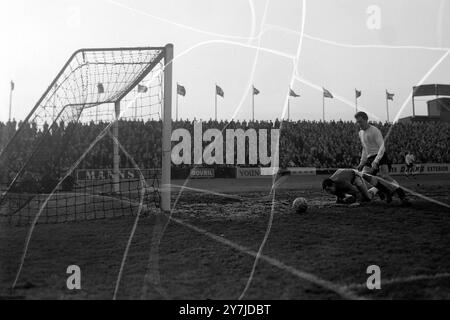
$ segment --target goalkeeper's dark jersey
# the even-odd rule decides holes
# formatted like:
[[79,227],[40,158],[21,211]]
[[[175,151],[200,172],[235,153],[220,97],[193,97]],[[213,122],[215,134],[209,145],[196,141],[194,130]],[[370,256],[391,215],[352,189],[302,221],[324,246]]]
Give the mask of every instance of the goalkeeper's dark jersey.
[[329,178],[335,182],[347,182],[351,184],[353,184],[356,176],[355,170],[351,169],[339,169]]
[[354,184],[356,176],[355,170],[351,169],[339,169],[329,178],[336,183],[336,196],[343,198],[347,194],[356,195],[358,194],[358,190]]

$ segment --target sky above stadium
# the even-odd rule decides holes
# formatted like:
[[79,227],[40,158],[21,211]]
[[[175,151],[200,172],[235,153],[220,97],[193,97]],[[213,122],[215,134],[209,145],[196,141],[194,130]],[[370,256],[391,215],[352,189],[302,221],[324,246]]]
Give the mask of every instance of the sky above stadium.
[[[251,119],[252,94],[251,85],[255,86],[261,93],[255,97],[255,119],[273,120],[287,116],[286,102],[290,87],[302,97],[290,99],[292,119],[318,120],[322,118],[322,86],[330,91],[336,98],[326,100],[326,120],[351,120],[355,110],[355,88],[363,92],[357,103],[376,120],[386,120],[386,90],[396,95],[390,103],[390,119],[412,115],[410,95],[413,86],[423,83],[450,83],[450,1],[446,0],[351,0],[230,0],[226,1],[210,0],[92,0],[88,1],[64,0],[11,0],[0,2],[0,38],[3,44],[0,53],[0,122],[8,119],[10,81],[14,80],[13,117],[20,120],[26,116],[73,52],[79,48],[137,46],[161,46],[172,42],[175,48],[174,81],[186,87],[187,95],[179,99],[180,118],[208,120],[214,116],[215,82],[224,90],[225,98],[219,98],[218,113],[220,119]],[[416,114],[426,114],[426,96],[416,99]]]

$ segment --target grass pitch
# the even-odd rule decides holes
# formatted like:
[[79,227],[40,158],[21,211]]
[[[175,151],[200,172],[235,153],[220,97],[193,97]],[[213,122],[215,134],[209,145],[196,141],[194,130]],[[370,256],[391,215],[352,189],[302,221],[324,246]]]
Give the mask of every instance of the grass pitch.
[[[179,197],[176,187],[173,200],[176,204],[172,217],[151,214],[141,218],[131,243],[119,284],[117,284],[121,263],[136,217],[132,216],[88,221],[36,225],[15,291],[10,290],[20,264],[29,227],[0,224],[0,297],[20,299],[112,299],[117,285],[117,299],[238,299],[249,282],[244,298],[251,299],[331,299],[354,298],[391,299],[450,299],[450,244],[449,176],[429,176],[413,179],[399,178],[400,182],[409,189],[445,204],[446,207],[412,195],[413,206],[405,209],[395,202],[389,206],[379,200],[364,206],[352,208],[334,204],[332,199],[320,190],[321,177],[287,177],[271,194],[271,179],[235,180],[191,180]],[[78,265],[81,269],[82,291],[69,291],[66,286],[66,268],[71,265]],[[381,290],[368,290],[365,285],[368,275],[366,271],[369,265],[378,265],[381,269]],[[290,211],[291,201],[300,196],[307,198],[310,206],[305,214],[297,215]],[[257,254],[266,235],[267,241],[262,251]],[[260,257],[252,274],[256,256]],[[182,185],[184,181],[174,181],[175,185]]]

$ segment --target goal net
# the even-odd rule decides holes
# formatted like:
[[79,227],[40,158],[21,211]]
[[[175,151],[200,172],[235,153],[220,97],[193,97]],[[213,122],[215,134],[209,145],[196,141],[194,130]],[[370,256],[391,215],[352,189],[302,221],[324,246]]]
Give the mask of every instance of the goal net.
[[9,141],[0,153],[0,177],[2,184],[2,193],[0,199],[0,219],[17,224],[36,223],[55,223],[147,213],[154,209],[170,210],[170,149],[173,45],[162,47],[142,48],[86,49],[75,52],[62,69],[24,121],[20,123]]

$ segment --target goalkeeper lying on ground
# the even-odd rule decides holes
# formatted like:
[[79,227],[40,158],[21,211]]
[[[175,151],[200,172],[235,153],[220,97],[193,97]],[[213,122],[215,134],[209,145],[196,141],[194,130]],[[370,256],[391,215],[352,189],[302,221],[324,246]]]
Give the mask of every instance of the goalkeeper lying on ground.
[[[322,184],[323,189],[328,193],[337,196],[336,203],[351,204],[357,202],[370,202],[378,193],[381,199],[385,199],[385,195],[389,195],[389,190],[383,185],[380,182],[376,177],[362,173],[353,169],[339,169],[329,178],[324,180]],[[371,189],[367,189],[364,179],[373,186]]]

